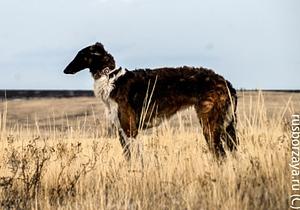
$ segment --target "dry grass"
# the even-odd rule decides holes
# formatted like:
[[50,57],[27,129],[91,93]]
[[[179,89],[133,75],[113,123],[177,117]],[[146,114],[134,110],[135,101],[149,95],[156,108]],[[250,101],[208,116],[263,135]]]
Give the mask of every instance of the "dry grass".
[[238,134],[241,143],[238,151],[234,156],[230,156],[221,164],[216,163],[208,150],[199,125],[191,109],[178,114],[169,121],[164,122],[160,127],[140,133],[136,141],[144,144],[143,161],[135,159],[128,163],[123,158],[121,148],[116,136],[108,134],[108,123],[103,117],[103,111],[94,98],[17,100],[2,103],[0,123],[0,208],[27,209],[206,209],[210,210],[219,209],[227,210],[242,209],[287,209],[289,205],[290,171],[288,165],[290,158],[290,137],[289,116],[293,113],[300,112],[300,94],[264,93],[239,93],[238,122]]

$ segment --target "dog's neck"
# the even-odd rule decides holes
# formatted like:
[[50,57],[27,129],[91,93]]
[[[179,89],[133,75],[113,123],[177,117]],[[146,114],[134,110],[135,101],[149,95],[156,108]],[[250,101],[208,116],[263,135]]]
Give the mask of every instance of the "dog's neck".
[[96,80],[97,80],[103,76],[105,76],[109,78],[110,78],[118,74],[122,69],[121,67],[119,68],[113,69],[113,70],[108,68],[108,67],[105,68],[101,70],[95,72],[97,73],[92,73],[92,75],[95,81]]
[[101,99],[102,99],[103,102],[107,102],[110,94],[112,90],[116,87],[115,84],[116,81],[121,77],[126,74],[127,69],[117,68],[119,69],[112,70],[108,73],[105,74],[103,73],[96,77],[93,78],[95,78],[94,83],[94,90],[95,96],[96,96]]

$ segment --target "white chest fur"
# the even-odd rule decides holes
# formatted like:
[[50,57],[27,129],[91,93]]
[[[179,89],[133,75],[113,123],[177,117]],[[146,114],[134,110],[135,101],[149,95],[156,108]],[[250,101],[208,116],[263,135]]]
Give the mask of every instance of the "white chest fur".
[[110,99],[110,94],[115,87],[115,82],[118,78],[126,73],[126,72],[123,68],[119,73],[110,78],[109,77],[108,75],[104,75],[102,76],[98,79],[94,81],[94,90],[95,96],[101,100],[104,103],[105,107],[105,111],[108,118],[117,128],[120,128],[120,122],[118,116],[118,104],[111,97]]

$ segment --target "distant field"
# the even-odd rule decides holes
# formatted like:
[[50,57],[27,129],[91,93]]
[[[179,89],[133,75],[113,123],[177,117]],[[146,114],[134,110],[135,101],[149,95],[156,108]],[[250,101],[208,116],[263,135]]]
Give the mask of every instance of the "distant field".
[[102,104],[93,97],[16,99],[0,102],[0,208],[57,209],[214,209],[231,210],[238,209],[279,209],[288,209],[290,186],[290,169],[288,165],[290,158],[290,117],[292,113],[300,113],[300,92],[238,92],[238,134],[240,141],[239,151],[234,155],[230,155],[221,165],[214,161],[207,147],[195,114],[189,109],[176,115],[157,128],[142,132],[136,139],[144,145],[143,161],[134,158],[130,165],[125,161],[117,137],[112,133],[104,113]]
[[[7,101],[8,114],[7,117],[7,123],[13,125],[19,124],[23,126],[27,125],[30,126],[35,126],[37,122],[40,127],[46,127],[51,124],[53,126],[54,121],[57,127],[66,125],[67,120],[68,122],[82,121],[91,126],[96,122],[97,125],[105,123],[104,109],[101,103],[94,97],[75,97],[73,98],[35,98],[27,100],[28,99],[13,99]],[[270,117],[275,114],[282,111],[282,109],[287,108],[285,115],[287,115],[292,112],[300,112],[300,93],[294,92],[290,93],[280,92],[262,92],[261,95],[256,91],[238,92],[238,107],[239,117],[243,117],[244,112],[248,113],[251,109],[261,105],[265,106],[266,112]],[[188,115],[192,115],[193,120],[197,125],[197,119],[193,112],[184,112]],[[263,100],[257,100],[259,96]],[[2,101],[2,109],[5,107]],[[171,122],[176,123],[176,119]]]

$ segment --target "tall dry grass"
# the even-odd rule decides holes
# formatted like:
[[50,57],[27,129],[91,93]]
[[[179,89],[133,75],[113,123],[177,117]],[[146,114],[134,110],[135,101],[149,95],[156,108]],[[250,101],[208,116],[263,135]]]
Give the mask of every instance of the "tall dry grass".
[[239,101],[238,114],[238,136],[241,142],[235,155],[228,154],[227,158],[220,164],[215,161],[208,149],[201,131],[199,124],[195,122],[192,109],[177,114],[172,122],[167,121],[157,128],[142,132],[136,139],[144,145],[143,156],[143,162],[138,158],[133,160],[129,163],[123,158],[121,147],[116,136],[107,134],[107,124],[102,120],[96,120],[97,116],[93,115],[94,125],[86,124],[87,116],[80,120],[69,121],[66,114],[63,125],[55,127],[55,119],[50,116],[47,127],[40,128],[38,118],[32,127],[25,124],[6,124],[9,108],[2,109],[0,121],[0,206],[4,209],[156,209],[181,209],[226,210],[243,209],[247,210],[260,209],[287,209],[289,205],[290,181],[290,170],[288,166],[291,151],[289,140],[290,130],[287,116],[294,112],[293,99],[282,101],[282,106],[278,108],[276,112],[268,113],[268,109],[265,105],[263,93],[253,95],[241,96]]

